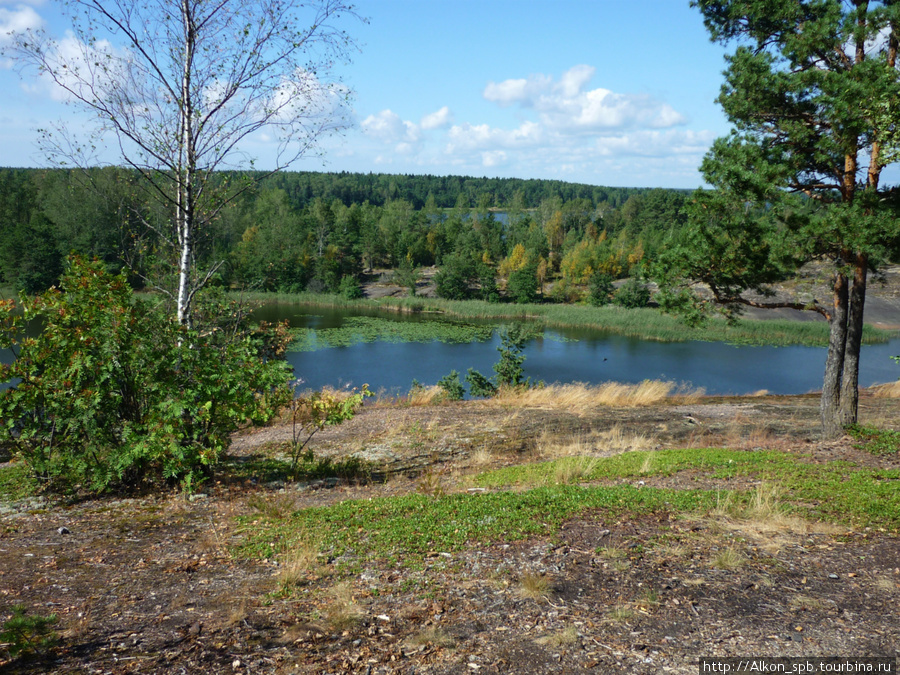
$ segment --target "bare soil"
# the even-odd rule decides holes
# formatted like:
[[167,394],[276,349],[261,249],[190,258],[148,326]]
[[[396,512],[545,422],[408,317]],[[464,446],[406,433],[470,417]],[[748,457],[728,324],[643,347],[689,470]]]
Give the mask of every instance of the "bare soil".
[[[349,423],[317,436],[315,452],[339,458],[358,452],[382,466],[384,480],[360,484],[320,481],[299,485],[218,476],[200,496],[171,494],[62,503],[34,500],[9,507],[0,518],[0,608],[22,603],[33,613],[58,615],[61,642],[39,658],[0,663],[1,672],[16,673],[696,673],[699,656],[900,656],[900,539],[897,532],[855,531],[822,523],[740,524],[713,516],[690,519],[667,513],[633,519],[611,519],[603,512],[585,513],[563,525],[554,537],[473,545],[463,552],[434,551],[420,570],[373,561],[358,575],[345,580],[324,560],[289,597],[279,593],[279,564],[234,555],[244,536],[236,517],[258,512],[260,502],[292,509],[415,491],[465,491],[467,474],[499,465],[537,460],[548,439],[598,439],[613,430],[646,448],[728,445],[747,449],[772,448],[799,453],[810,462],[845,461],[897,469],[898,457],[875,457],[854,448],[851,439],[820,443],[815,396],[720,399],[637,408],[601,408],[580,414],[558,409],[512,409],[482,401],[419,407],[368,407]],[[230,452],[245,461],[263,455],[291,432],[274,426],[238,436]],[[862,397],[861,420],[889,426],[900,419],[900,400]],[[681,474],[646,482],[673,488],[716,487],[711,478]],[[597,441],[593,454],[612,453]]]

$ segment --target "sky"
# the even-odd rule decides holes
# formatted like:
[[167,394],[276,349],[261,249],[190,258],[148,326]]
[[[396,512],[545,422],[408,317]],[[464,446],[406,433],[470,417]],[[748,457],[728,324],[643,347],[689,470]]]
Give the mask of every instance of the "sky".
[[[341,24],[359,43],[350,63],[338,67],[334,74],[353,92],[347,129],[321,140],[321,154],[302,159],[290,168],[299,170],[477,176],[554,179],[605,186],[695,188],[703,184],[697,167],[715,138],[727,134],[730,126],[715,101],[721,85],[726,48],[710,42],[698,11],[683,0],[356,0],[357,10],[368,22],[348,18]],[[32,167],[48,165],[37,146],[38,130],[54,122],[77,124],[78,114],[32,72],[21,72],[10,61],[0,59],[0,166]],[[67,26],[56,3],[49,0],[0,0],[0,45],[8,30],[43,24],[51,34],[64,39]],[[248,150],[265,169],[271,150],[258,138]]]

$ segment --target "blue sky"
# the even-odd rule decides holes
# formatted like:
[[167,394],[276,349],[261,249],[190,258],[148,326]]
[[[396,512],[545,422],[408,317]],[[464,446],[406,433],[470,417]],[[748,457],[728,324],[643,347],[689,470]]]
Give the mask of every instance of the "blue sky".
[[[357,0],[357,8],[369,23],[344,22],[362,49],[337,74],[353,91],[351,126],[339,136],[323,139],[323,158],[308,158],[294,165],[294,169],[559,179],[600,185],[693,188],[702,184],[697,168],[713,139],[728,132],[728,124],[715,102],[722,80],[724,48],[709,42],[699,12],[690,8],[686,0],[548,0]],[[0,138],[3,166],[40,166],[46,163],[36,148],[37,128],[59,119],[74,123],[78,116],[46,87],[37,86],[33,74],[20,75],[8,62],[0,64]],[[0,33],[41,20],[53,34],[62,37],[65,29],[56,4],[42,0],[0,0]],[[251,148],[260,166],[266,166],[268,149],[262,141]]]

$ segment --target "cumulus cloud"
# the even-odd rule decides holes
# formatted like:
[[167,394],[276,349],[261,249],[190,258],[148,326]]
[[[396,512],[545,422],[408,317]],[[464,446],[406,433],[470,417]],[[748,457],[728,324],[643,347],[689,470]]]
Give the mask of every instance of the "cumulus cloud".
[[416,143],[420,140],[421,134],[418,126],[411,122],[405,121],[393,111],[386,109],[375,115],[371,115],[364,119],[361,125],[363,132],[368,136],[387,143],[406,144]]
[[374,143],[372,155],[382,164],[432,170],[432,166],[464,173],[484,171],[499,175],[531,175],[569,179],[598,174],[615,175],[615,184],[650,184],[675,180],[694,173],[699,162],[713,140],[714,133],[687,130],[685,117],[665,102],[646,94],[623,93],[590,85],[598,70],[590,65],[578,65],[555,77],[541,74],[489,83],[483,88],[483,98],[501,108],[513,108],[514,121],[509,124],[471,120],[456,120],[447,105],[413,122],[388,109],[366,117],[361,126],[366,138]]
[[516,104],[524,108],[536,111],[542,122],[550,128],[565,131],[589,132],[623,128],[666,128],[683,124],[686,120],[670,106],[646,95],[640,94],[620,94],[601,88],[587,90],[587,86],[597,69],[587,65],[579,65],[570,69],[557,80],[545,75],[533,75],[525,79],[510,79],[499,83],[491,82],[485,87],[483,95],[486,100],[505,106]]
[[[17,4],[10,9],[0,6],[0,51],[10,46],[14,39],[13,34],[41,29],[44,25],[43,19],[31,6],[24,4]],[[0,65],[7,68],[12,66],[12,62],[8,60],[2,60]]]
[[449,126],[453,121],[453,116],[448,106],[444,106],[433,113],[424,116],[420,122],[420,128],[424,130],[431,130]]

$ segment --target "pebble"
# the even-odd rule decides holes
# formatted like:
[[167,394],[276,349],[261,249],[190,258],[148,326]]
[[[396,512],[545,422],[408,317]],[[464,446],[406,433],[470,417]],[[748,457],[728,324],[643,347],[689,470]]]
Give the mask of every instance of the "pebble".
[[64,526],[60,526],[62,527],[57,528],[57,533],[61,535],[63,535],[70,534],[70,530],[66,527]]
[[837,574],[833,573],[829,574],[829,576],[830,579],[839,579],[839,577]]

